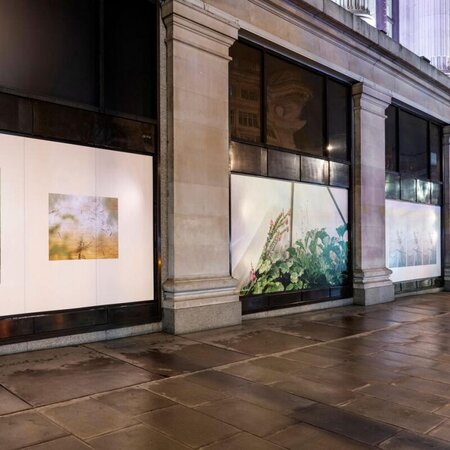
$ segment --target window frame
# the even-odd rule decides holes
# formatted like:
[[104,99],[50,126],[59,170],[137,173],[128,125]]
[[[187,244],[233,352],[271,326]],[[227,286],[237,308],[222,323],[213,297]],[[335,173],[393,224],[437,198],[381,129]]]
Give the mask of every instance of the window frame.
[[[268,150],[275,150],[297,154],[301,156],[317,158],[344,164],[351,165],[352,145],[352,112],[351,89],[351,83],[332,76],[324,72],[262,46],[248,40],[240,38],[237,42],[257,50],[261,52],[261,63],[260,92],[261,97],[260,102],[261,106],[260,119],[260,134],[258,142],[246,140],[233,135],[230,127],[229,137],[231,141],[246,145],[250,145],[262,147]],[[323,93],[322,110],[322,116],[323,150],[322,155],[320,155],[297,149],[282,147],[267,143],[267,59],[267,55],[276,58],[319,76],[322,78]],[[328,80],[336,83],[347,89],[346,133],[346,143],[347,159],[329,157],[327,149],[329,145],[328,126],[328,106],[329,86]],[[230,112],[232,111],[230,101]]]
[[[156,31],[155,42],[155,86],[154,98],[155,108],[155,117],[143,116],[120,111],[111,110],[105,107],[105,100],[104,96],[105,90],[105,76],[104,45],[105,41],[104,12],[104,4],[106,0],[96,0],[98,11],[98,28],[97,26],[98,50],[96,57],[98,67],[98,78],[96,82],[96,86],[98,94],[98,104],[94,105],[64,98],[38,94],[31,92],[25,92],[19,89],[6,86],[0,85],[0,93],[13,95],[22,98],[46,102],[101,114],[106,114],[110,116],[154,124],[156,125],[158,121],[158,95],[159,73],[158,69],[159,53],[158,43],[159,39],[158,33]],[[155,10],[155,27],[159,27],[159,9],[157,0],[144,0],[152,5]]]

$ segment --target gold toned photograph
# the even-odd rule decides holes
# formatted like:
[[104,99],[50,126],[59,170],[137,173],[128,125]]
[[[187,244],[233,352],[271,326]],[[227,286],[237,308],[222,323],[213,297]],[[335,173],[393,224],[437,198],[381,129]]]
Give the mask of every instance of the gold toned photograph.
[[68,195],[49,193],[49,260],[111,259],[118,259],[118,198]]

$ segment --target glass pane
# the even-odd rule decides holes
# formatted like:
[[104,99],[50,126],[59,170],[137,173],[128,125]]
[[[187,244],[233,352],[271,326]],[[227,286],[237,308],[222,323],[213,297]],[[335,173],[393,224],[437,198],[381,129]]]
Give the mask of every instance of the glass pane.
[[98,2],[90,0],[66,0],[62,1],[46,0],[0,0],[0,67],[0,85],[17,91],[48,97],[65,99],[85,104],[98,105]]
[[324,184],[328,184],[328,161],[320,159],[305,157],[301,157],[301,180],[311,182]]
[[402,176],[401,183],[401,199],[409,201],[416,202],[417,199],[416,194],[416,180],[412,178],[403,178]]
[[393,24],[388,19],[386,22],[386,32],[387,36],[391,37],[392,39],[393,35]]
[[385,197],[388,199],[400,199],[400,176],[396,174],[386,174],[385,189]]
[[441,140],[441,128],[434,124],[430,123],[430,179],[440,181],[442,178],[442,164],[441,157],[442,153]]
[[156,84],[157,62],[156,55],[157,33],[157,26],[155,5],[145,0],[117,0],[104,2],[105,50],[105,107],[110,111],[126,113],[145,117],[156,118],[156,97],[157,93]]
[[349,185],[349,166],[345,164],[336,163],[330,161],[330,184],[335,186],[348,187]]
[[281,178],[295,180],[300,180],[300,155],[291,153],[283,152],[275,150],[268,150],[268,176],[271,177]]
[[285,148],[296,149],[319,156],[323,155],[324,142],[323,135],[323,77],[303,69],[295,65],[268,55],[267,60],[267,143]]
[[386,110],[386,114],[385,131],[386,139],[385,143],[386,147],[385,158],[386,170],[397,172],[398,171],[397,164],[396,122],[397,108],[391,105]]
[[386,0],[386,15],[390,18],[394,17],[393,16],[393,0]]
[[230,132],[232,137],[250,142],[261,142],[261,52],[237,41],[230,49],[230,55],[232,59],[230,66]]
[[328,135],[328,143],[327,150],[329,158],[348,160],[347,138],[348,104],[348,88],[336,82],[327,79],[328,88],[327,95],[327,113]]
[[429,181],[417,180],[417,202],[424,203],[430,203],[431,195],[431,189]]
[[265,176],[267,173],[267,150],[258,146],[232,142],[230,149],[230,165],[231,171]]
[[438,183],[431,183],[431,203],[434,205],[440,205],[442,202],[442,189],[440,184]]
[[428,178],[427,135],[427,121],[399,109],[399,129],[400,151],[400,172],[409,174],[418,178]]

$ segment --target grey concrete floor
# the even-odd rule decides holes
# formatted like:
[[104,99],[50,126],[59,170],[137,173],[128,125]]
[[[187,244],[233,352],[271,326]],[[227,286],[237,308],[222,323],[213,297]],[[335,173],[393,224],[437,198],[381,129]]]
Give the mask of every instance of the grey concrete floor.
[[241,326],[175,337],[161,333],[81,346],[33,352],[0,357],[0,449],[79,450],[85,449],[156,450],[207,449],[211,450],[340,449],[450,449],[450,294],[439,293],[409,297],[390,304],[367,308],[349,307],[277,318],[247,321]]

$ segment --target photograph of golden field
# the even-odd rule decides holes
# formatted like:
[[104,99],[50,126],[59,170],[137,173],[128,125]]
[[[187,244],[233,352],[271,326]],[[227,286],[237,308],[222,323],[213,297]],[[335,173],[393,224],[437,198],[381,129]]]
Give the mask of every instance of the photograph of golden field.
[[111,259],[118,259],[118,199],[105,197],[67,195],[49,193],[49,260]]

